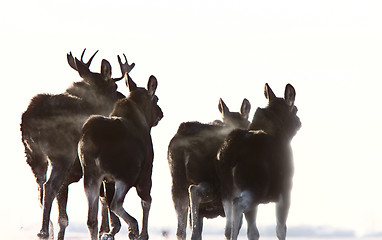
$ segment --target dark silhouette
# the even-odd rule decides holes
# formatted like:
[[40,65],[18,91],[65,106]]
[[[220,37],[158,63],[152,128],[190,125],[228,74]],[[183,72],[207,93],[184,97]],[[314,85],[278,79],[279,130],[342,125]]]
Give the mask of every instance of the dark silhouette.
[[[49,227],[52,236],[53,232],[50,216],[52,202],[56,197],[59,210],[59,228],[58,239],[63,239],[68,220],[66,209],[69,184],[79,181],[82,176],[82,172],[77,152],[77,146],[80,136],[82,125],[91,114],[109,115],[113,108],[115,102],[124,96],[118,90],[115,82],[123,78],[111,79],[111,66],[107,60],[102,60],[101,73],[93,73],[88,69],[97,50],[87,63],[83,62],[84,49],[80,60],[73,58],[72,53],[67,55],[69,65],[79,73],[83,80],[72,84],[64,93],[56,95],[44,94],[39,94],[32,99],[27,109],[22,115],[21,130],[27,161],[30,166],[38,184],[39,198],[43,211],[42,227],[38,236],[44,239],[49,237]],[[128,65],[125,55],[126,63],[122,63],[120,57],[118,56],[122,74],[131,70],[135,64]],[[48,180],[47,175],[48,164],[52,168]]]
[[190,207],[190,219],[192,231],[192,239],[201,239],[203,220],[204,217],[211,218],[224,215],[223,207],[221,203],[220,192],[220,187],[215,166],[217,152],[229,132],[236,128],[247,128],[249,124],[248,118],[250,109],[250,104],[248,100],[244,99],[242,104],[240,113],[230,111],[221,98],[219,104],[219,109],[222,115],[223,122],[217,120],[209,124],[205,124],[198,122],[188,122],[180,124],[179,128],[177,132],[170,142],[168,149],[168,161],[172,177],[172,196],[178,220],[177,232],[176,234],[178,239],[186,239],[187,214]]
[[247,233],[248,239],[259,239],[259,233],[256,226],[256,216],[258,204],[272,202],[276,202],[276,209],[277,225],[276,230],[278,239],[286,239],[286,222],[290,204],[290,192],[292,187],[293,165],[292,151],[290,142],[302,125],[296,113],[297,109],[294,105],[295,91],[292,85],[288,84],[285,89],[284,98],[277,98],[266,83],[265,88],[265,95],[268,100],[268,106],[264,108],[258,108],[248,129],[250,130],[234,130],[226,138],[218,154],[218,166],[221,183],[222,195],[222,200],[226,216],[226,222],[225,235],[226,239],[237,239],[244,212],[248,229]]
[[[157,86],[157,79],[152,75],[148,82],[147,89],[138,87],[126,73],[126,84],[130,91],[129,96],[118,101],[109,117],[95,116],[89,118],[84,125],[78,147],[80,159],[84,175],[84,187],[88,202],[88,218],[87,223],[92,240],[97,239],[97,229],[98,201],[100,185],[105,181],[113,183],[115,188],[110,205],[110,210],[123,219],[128,225],[130,239],[148,239],[148,216],[151,204],[151,197],[150,193],[152,184],[151,177],[154,152],[150,132],[152,127],[156,126],[163,116],[162,109],[157,105],[158,99],[155,93]],[[131,187],[135,187],[140,198],[143,211],[142,228],[140,235],[137,220],[128,214],[123,207],[124,198]],[[108,239],[114,239],[114,230],[101,236]]]

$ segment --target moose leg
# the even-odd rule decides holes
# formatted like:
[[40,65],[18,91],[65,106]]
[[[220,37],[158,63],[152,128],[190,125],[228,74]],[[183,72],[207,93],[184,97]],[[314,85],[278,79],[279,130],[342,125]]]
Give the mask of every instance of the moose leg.
[[258,206],[255,206],[252,210],[245,212],[245,216],[247,223],[247,236],[248,240],[258,240],[259,238],[259,232],[256,225],[256,219]]
[[104,189],[104,185],[102,183],[100,190],[100,194],[101,212],[101,225],[99,231],[99,235],[100,239],[101,237],[104,233],[108,233],[110,231],[109,220],[109,210],[107,202],[106,194]]
[[[36,180],[38,187],[38,200],[40,204],[41,209],[43,209],[44,203],[44,185],[46,182],[46,178],[48,166],[48,163],[45,156],[37,150],[33,150],[33,154],[32,152],[30,156],[28,156],[27,162],[30,166]],[[49,219],[49,237],[53,239],[53,224]]]
[[201,200],[202,195],[201,191],[203,191],[202,186],[198,185],[191,185],[189,188],[190,206],[190,210],[191,220],[190,218],[192,232],[191,239],[194,240],[201,239],[201,231],[200,224],[201,218],[199,212],[199,208]]
[[[114,236],[120,231],[121,225],[119,218],[115,214],[115,213],[110,210],[111,201],[112,201],[115,191],[115,186],[114,182],[110,182],[104,181],[101,187],[100,198],[101,205],[102,211],[102,216],[101,225],[100,229],[99,234],[100,239],[105,240],[114,239]],[[109,224],[109,219],[110,221],[110,227]],[[110,220],[109,218],[110,215]]]
[[142,226],[140,236],[140,240],[147,240],[149,239],[148,230],[148,221],[149,213],[151,206],[152,199],[150,194],[151,190],[152,183],[151,182],[151,178],[149,178],[149,179],[146,183],[143,188],[139,187],[136,188],[138,196],[141,198],[141,204],[143,212],[142,219]]
[[240,231],[242,221],[243,213],[249,211],[250,209],[253,205],[254,201],[253,197],[251,193],[247,191],[245,191],[241,193],[240,197],[238,197],[233,200],[232,215],[232,229],[231,233],[232,233],[231,239],[234,240],[238,239],[239,229]]
[[87,174],[86,170],[85,168],[84,175],[84,188],[85,192],[88,202],[88,215],[87,224],[91,237],[92,240],[97,240],[98,236],[98,222],[97,218],[98,214],[98,204],[99,192],[102,181],[102,179],[91,174]]
[[123,219],[128,225],[129,233],[129,237],[130,239],[134,239],[138,238],[139,235],[138,224],[135,218],[134,218],[125,211],[123,207],[123,203],[128,190],[132,187],[127,185],[121,181],[116,181],[115,186],[115,193],[113,199],[111,203],[111,210],[117,215]]
[[[119,218],[115,213],[110,210],[110,207],[107,208],[109,208],[110,221],[111,225],[111,229],[109,233],[110,236],[113,236],[112,240],[116,234],[120,231],[121,225]],[[110,206],[110,204],[108,205]]]
[[194,240],[201,239],[202,237],[202,225],[203,217],[200,216],[199,211],[199,207],[201,202],[204,201],[208,201],[212,200],[213,194],[211,186],[208,184],[203,182],[197,185],[191,185],[189,188],[189,192],[191,207],[191,218],[192,234],[191,239]]
[[[228,240],[230,240],[232,237],[233,219],[233,200],[231,200],[228,198],[224,199],[223,198],[222,202],[224,210],[226,217],[225,235],[225,239]],[[240,229],[242,225],[242,215],[238,223],[238,228]]]
[[59,227],[58,240],[63,240],[64,238],[65,230],[68,225],[68,216],[66,211],[68,196],[68,186],[62,186],[56,196],[58,207],[59,213],[58,219]]
[[187,217],[189,205],[189,198],[188,196],[187,187],[180,188],[176,187],[175,182],[173,182],[172,189],[172,197],[176,214],[177,216],[177,230],[176,235],[178,240],[184,240],[186,239]]
[[49,234],[49,226],[51,209],[53,201],[63,182],[68,171],[69,167],[65,164],[66,160],[62,158],[63,159],[56,159],[59,164],[52,164],[52,168],[50,176],[48,181],[44,185],[44,189],[43,210],[43,214],[42,227],[37,237],[44,238],[48,238]]
[[226,218],[225,233],[225,238],[226,240],[230,240],[231,239],[232,225],[232,200],[228,198],[224,199],[222,199],[222,202]]
[[279,201],[276,204],[276,216],[277,222],[276,229],[276,233],[279,240],[285,240],[286,238],[287,227],[286,226],[286,222],[288,215],[290,204],[290,193],[281,194]]
[[151,198],[150,196],[148,200],[143,200],[142,198],[141,204],[143,212],[142,227],[140,237],[141,240],[147,240],[149,239],[148,230],[148,219],[149,213],[151,206]]
[[106,193],[108,210],[109,210],[111,230],[110,229],[110,234],[113,236],[117,234],[120,231],[121,225],[120,221],[118,217],[115,213],[110,210],[110,206],[114,195],[115,193],[115,183],[113,182],[106,182],[104,183],[105,185]]
[[186,238],[187,221],[187,217],[189,205],[189,199],[187,193],[186,196],[174,198],[173,197],[174,205],[177,217],[177,230],[176,235],[178,240],[185,240]]

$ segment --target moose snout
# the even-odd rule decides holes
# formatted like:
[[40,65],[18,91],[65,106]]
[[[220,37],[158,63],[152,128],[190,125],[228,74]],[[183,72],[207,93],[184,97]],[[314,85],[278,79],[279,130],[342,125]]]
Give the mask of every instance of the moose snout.
[[301,127],[302,125],[302,124],[299,117],[297,117],[297,125],[296,123],[297,127],[296,127],[298,131]]
[[157,107],[157,117],[155,121],[153,126],[157,126],[157,125],[159,122],[163,117],[164,116],[162,111],[160,107],[158,105]]

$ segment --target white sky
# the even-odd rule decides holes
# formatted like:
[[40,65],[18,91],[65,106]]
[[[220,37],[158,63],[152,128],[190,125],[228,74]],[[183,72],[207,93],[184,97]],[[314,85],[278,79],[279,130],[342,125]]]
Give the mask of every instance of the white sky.
[[[120,76],[117,55],[125,53],[129,61],[137,63],[131,75],[138,85],[145,86],[151,73],[157,77],[159,102],[165,117],[152,132],[155,149],[152,196],[153,200],[150,222],[152,227],[177,227],[170,194],[170,178],[166,158],[167,146],[180,122],[194,120],[207,122],[220,118],[217,106],[221,96],[232,111],[238,111],[243,97],[249,99],[252,105],[251,118],[255,108],[266,104],[263,94],[263,86],[267,81],[278,96],[282,96],[286,84],[291,83],[297,91],[296,103],[303,126],[293,141],[295,157],[295,173],[292,205],[287,225],[327,225],[355,230],[359,233],[382,230],[382,192],[380,186],[382,182],[381,126],[380,93],[382,77],[382,2],[361,0],[278,1],[154,1],[72,1],[8,1],[0,6],[0,65],[2,84],[0,99],[3,114],[1,148],[3,166],[0,170],[3,181],[0,212],[8,215],[0,219],[0,229],[13,233],[30,228],[37,233],[40,227],[41,215],[37,199],[37,188],[32,174],[25,161],[19,129],[20,118],[31,98],[38,93],[61,93],[74,81],[81,79],[66,63],[66,53],[70,51],[79,58],[83,48],[87,48],[86,58],[96,50],[100,50],[91,67],[92,71],[98,71],[102,57],[111,62],[115,78]],[[86,226],[86,206],[82,182],[70,186],[68,212],[71,223]],[[258,221],[259,225],[275,223],[273,206],[260,207]],[[131,211],[140,217],[140,205],[134,198],[135,191],[131,191]],[[213,225],[223,226],[223,219],[206,222]],[[126,95],[127,89],[121,81],[118,89]],[[56,223],[56,216],[54,211],[51,218]]]

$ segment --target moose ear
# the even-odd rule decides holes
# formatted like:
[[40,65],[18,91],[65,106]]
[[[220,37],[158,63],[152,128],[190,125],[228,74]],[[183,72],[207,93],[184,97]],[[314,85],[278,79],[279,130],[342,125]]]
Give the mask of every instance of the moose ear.
[[276,96],[273,92],[271,88],[269,87],[268,83],[265,84],[264,93],[265,97],[268,99],[268,103],[269,102],[275,99],[276,97]]
[[152,96],[154,95],[157,88],[157,78],[156,80],[155,76],[151,75],[148,82],[147,87],[147,89],[150,95]]
[[286,86],[284,96],[285,101],[286,101],[289,106],[293,106],[294,105],[295,97],[296,93],[294,87],[290,84],[288,83]]
[[219,99],[219,103],[218,107],[221,114],[224,115],[229,112],[229,109],[221,98]]
[[137,89],[137,86],[133,80],[132,80],[128,74],[129,73],[125,73],[125,81],[126,85],[129,89],[130,93],[131,92]]
[[109,62],[107,60],[103,59],[101,63],[101,74],[103,78],[104,79],[106,80],[111,78],[111,66]]
[[251,105],[249,101],[245,98],[244,97],[240,111],[241,115],[246,119],[250,118],[249,117],[249,113],[251,108]]
[[76,58],[75,57],[75,62],[76,68],[79,74],[82,78],[86,78],[90,76],[91,74],[91,73],[88,67],[81,61]]

